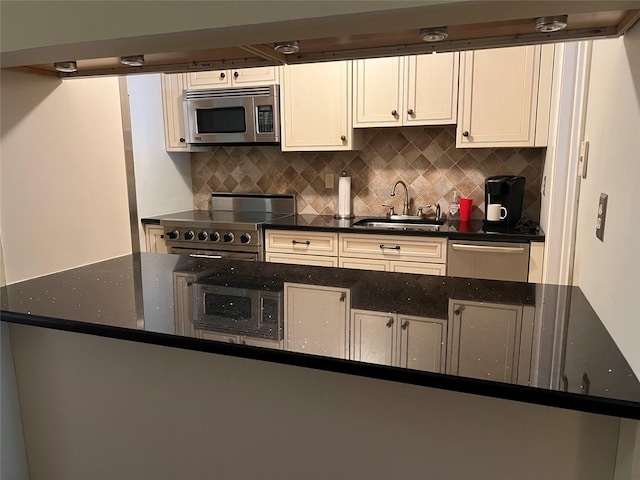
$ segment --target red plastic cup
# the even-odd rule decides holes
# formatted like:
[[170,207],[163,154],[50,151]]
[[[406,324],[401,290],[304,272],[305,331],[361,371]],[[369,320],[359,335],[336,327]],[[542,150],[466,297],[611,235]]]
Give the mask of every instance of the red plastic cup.
[[470,219],[472,207],[473,199],[471,198],[461,198],[459,203],[460,207],[460,221],[469,221]]

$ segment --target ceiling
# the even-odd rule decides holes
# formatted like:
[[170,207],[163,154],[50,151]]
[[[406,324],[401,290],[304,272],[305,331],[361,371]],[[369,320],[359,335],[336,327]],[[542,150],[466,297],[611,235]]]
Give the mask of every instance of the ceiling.
[[[568,14],[568,28],[549,34],[535,31],[535,17],[555,13],[560,2],[522,2],[537,5],[536,9],[529,9],[526,14],[535,16],[519,17],[515,14],[496,20],[487,20],[487,15],[477,22],[470,18],[469,6],[480,7],[487,4],[507,4],[503,2],[457,2],[442,18],[448,18],[448,37],[445,41],[430,43],[422,40],[415,19],[410,20],[406,8],[401,18],[395,9],[384,12],[389,22],[384,22],[385,16],[378,11],[375,16],[342,15],[333,19],[332,28],[327,28],[329,19],[314,19],[278,26],[227,29],[217,36],[207,31],[209,40],[204,42],[204,31],[175,33],[172,43],[157,37],[138,43],[139,51],[131,51],[137,39],[129,39],[127,51],[123,50],[127,39],[110,43],[113,53],[132,54],[144,54],[145,64],[141,67],[128,67],[121,64],[119,56],[108,56],[109,48],[87,48],[74,50],[73,44],[55,51],[58,58],[64,50],[74,57],[56,60],[77,60],[78,72],[69,74],[55,72],[53,60],[45,63],[28,63],[29,54],[23,55],[23,62],[10,51],[10,67],[34,73],[63,77],[69,77],[159,72],[178,72],[314,62],[323,61],[477,49],[504,46],[567,41],[580,39],[616,37],[625,33],[640,17],[640,2],[600,2],[584,1],[571,4],[574,11]],[[299,53],[285,56],[273,50],[274,41],[248,42],[244,44],[241,39],[264,39],[270,37],[275,40],[299,40],[300,49]],[[437,16],[424,16],[423,26],[432,26]],[[607,8],[621,6],[637,5],[636,9],[622,8],[607,10]],[[283,34],[293,37],[283,39]]]

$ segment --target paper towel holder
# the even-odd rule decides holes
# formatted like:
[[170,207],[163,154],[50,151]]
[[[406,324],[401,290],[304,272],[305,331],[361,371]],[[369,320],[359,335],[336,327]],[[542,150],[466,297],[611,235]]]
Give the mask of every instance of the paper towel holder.
[[[355,218],[355,215],[352,213],[345,214],[337,213],[334,215],[334,219],[344,220],[347,219]],[[342,171],[341,173],[341,177],[347,177],[347,175],[346,171]],[[350,188],[349,190],[349,197],[348,201],[350,205]],[[339,196],[340,194],[340,187],[339,189]],[[350,207],[348,210],[350,211]],[[340,199],[339,202],[340,204]]]

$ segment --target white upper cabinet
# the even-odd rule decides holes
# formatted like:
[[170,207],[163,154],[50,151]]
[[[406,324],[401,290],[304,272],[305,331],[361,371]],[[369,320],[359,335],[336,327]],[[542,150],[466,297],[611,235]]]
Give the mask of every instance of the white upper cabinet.
[[248,86],[252,86],[276,84],[279,82],[279,67],[275,66],[270,66],[266,67],[259,67],[240,69],[191,72],[186,74],[186,88],[190,90],[222,88]]
[[282,151],[322,151],[351,150],[361,148],[361,136],[359,132],[354,132],[352,124],[351,94],[352,82],[352,61],[340,61],[284,66],[281,84],[281,109]]
[[165,150],[169,152],[195,152],[208,150],[206,147],[194,146],[186,142],[186,131],[184,122],[183,93],[186,88],[186,74],[182,73],[174,74],[161,74],[161,81],[163,100],[163,106],[165,137]]
[[386,126],[455,124],[457,109],[459,53],[442,53],[401,57],[375,58],[355,61],[354,127],[382,127]]
[[180,73],[178,74],[162,74],[161,78],[165,134],[165,151],[176,152],[180,151],[185,152],[191,151],[190,145],[186,143],[186,138],[184,122],[183,105],[182,95],[185,88],[185,75]]
[[463,52],[461,62],[458,127],[457,132],[457,147],[523,147],[546,146],[547,136],[553,62],[553,45],[535,46],[510,47]]

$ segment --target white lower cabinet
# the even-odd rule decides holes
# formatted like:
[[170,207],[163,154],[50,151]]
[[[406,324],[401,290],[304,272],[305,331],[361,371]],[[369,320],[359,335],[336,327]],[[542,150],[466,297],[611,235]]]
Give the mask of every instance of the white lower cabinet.
[[305,284],[285,283],[284,292],[285,314],[284,312],[285,349],[291,351],[345,359],[349,357],[349,334],[350,290],[346,288],[340,288]]
[[272,262],[304,265],[338,267],[338,234],[333,232],[321,232],[286,230],[267,230],[265,234],[265,261]]
[[351,310],[351,336],[352,352],[351,359],[364,362],[394,366],[412,369],[439,373],[445,371],[447,327],[447,320],[363,310]]
[[339,234],[339,267],[348,268],[421,274],[438,275],[442,276],[446,274],[447,238],[386,235],[377,235],[343,233]]
[[165,242],[164,235],[164,230],[162,226],[158,225],[146,225],[145,228],[146,252],[151,253],[168,253],[168,249]]
[[527,385],[531,368],[534,315],[534,306],[497,304],[481,302],[465,301],[449,299],[449,324],[447,373],[467,377]]

